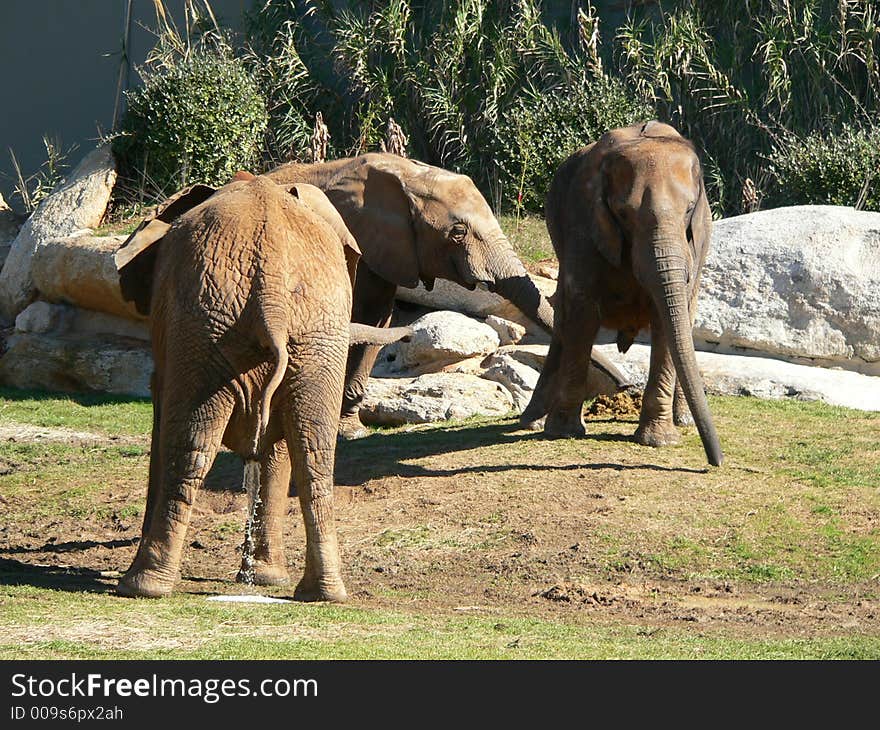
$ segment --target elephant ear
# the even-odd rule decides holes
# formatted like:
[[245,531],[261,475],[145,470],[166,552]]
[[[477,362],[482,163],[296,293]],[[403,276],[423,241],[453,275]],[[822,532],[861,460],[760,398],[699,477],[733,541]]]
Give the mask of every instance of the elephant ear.
[[700,175],[700,192],[693,212],[688,230],[688,238],[693,249],[695,270],[700,271],[707,255],[711,236],[712,217],[706,194],[702,175]]
[[367,159],[330,190],[326,194],[344,218],[360,248],[365,265],[378,276],[399,286],[411,288],[419,283],[419,264],[417,254],[412,202],[406,187],[403,168],[392,161],[378,161]]
[[195,185],[179,192],[161,204],[150,218],[145,219],[123,244],[113,257],[118,272],[121,291],[124,299],[134,303],[138,313],[149,316],[151,299],[153,272],[160,247],[160,243],[176,218],[209,198],[215,192],[214,188],[204,185]]
[[[598,166],[598,174],[591,175],[592,195],[587,199],[593,199],[592,208],[594,229],[593,233],[596,246],[608,262],[617,268],[622,265],[624,250],[624,240],[619,227],[612,214],[607,201],[607,176],[609,172],[606,165],[600,160]],[[597,149],[596,154],[600,154]]]
[[302,201],[331,226],[342,244],[352,288],[354,287],[357,266],[362,254],[360,248],[337,210],[324,193],[315,186],[303,183],[298,183],[288,188],[289,193],[294,197]]

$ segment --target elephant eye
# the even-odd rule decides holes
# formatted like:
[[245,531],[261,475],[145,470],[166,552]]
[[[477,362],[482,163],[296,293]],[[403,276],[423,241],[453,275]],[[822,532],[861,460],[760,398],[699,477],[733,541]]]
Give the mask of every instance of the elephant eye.
[[463,223],[459,222],[454,224],[450,230],[449,236],[453,241],[461,243],[465,239],[467,232],[467,226]]

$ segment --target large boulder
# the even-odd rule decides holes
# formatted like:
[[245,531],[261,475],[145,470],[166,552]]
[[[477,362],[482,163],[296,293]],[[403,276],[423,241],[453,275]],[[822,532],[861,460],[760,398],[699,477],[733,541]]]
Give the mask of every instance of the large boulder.
[[499,347],[499,336],[493,328],[483,323],[457,312],[449,311],[430,312],[411,323],[413,332],[408,341],[397,343],[396,349],[397,357],[395,366],[403,370],[419,368],[441,369],[445,365],[476,356],[489,354]]
[[485,368],[481,377],[498,383],[505,387],[512,395],[516,411],[521,414],[529,402],[539,379],[539,372],[531,367],[522,363],[509,354],[500,354],[496,353],[488,357],[482,364]]
[[798,206],[763,211],[718,221],[714,225],[712,244],[703,273],[694,335],[698,349],[734,353],[748,351],[787,359],[880,375],[880,214],[833,206]]
[[92,335],[130,338],[150,342],[150,333],[147,323],[63,304],[55,304],[40,300],[32,303],[17,316],[15,323],[15,331],[36,334],[75,335]]
[[9,207],[0,194],[0,268],[1,270],[10,250],[13,242],[20,230],[21,224],[17,216]]
[[41,298],[49,301],[69,303],[87,309],[107,313],[132,320],[146,320],[143,315],[138,314],[133,304],[124,300],[120,290],[118,273],[112,257],[125,240],[125,236],[94,237],[87,234],[45,241],[34,253],[31,264],[31,278]]
[[50,194],[24,224],[12,245],[0,275],[0,315],[10,321],[35,298],[35,286],[31,274],[31,260],[35,252],[43,242],[72,234],[77,231],[97,227],[104,216],[116,178],[115,163],[108,145],[102,145],[85,157],[61,186]]
[[97,336],[75,337],[42,333],[16,332],[6,342],[7,350],[0,360],[0,383],[15,387],[58,391],[87,392],[91,391],[136,396],[148,396],[150,376],[153,368],[149,346],[141,340]]
[[494,315],[488,315],[485,320],[485,324],[493,328],[499,336],[500,344],[504,346],[519,343],[524,337],[526,333],[526,328],[519,324],[510,320]]
[[[869,411],[880,411],[880,378],[850,371],[790,363],[777,359],[705,352],[696,352],[697,361],[707,392],[718,395],[745,395],[772,399],[793,398],[801,400],[818,400],[834,405]],[[635,343],[625,355],[620,355],[615,345],[603,345],[598,348],[641,388],[646,384],[650,359],[650,346]]]
[[361,420],[366,424],[393,426],[409,423],[424,423],[448,420],[458,420],[477,415],[494,416],[504,416],[514,410],[513,398],[509,391],[499,384],[473,375],[460,373],[432,373],[413,378],[373,378],[369,379],[360,411]]

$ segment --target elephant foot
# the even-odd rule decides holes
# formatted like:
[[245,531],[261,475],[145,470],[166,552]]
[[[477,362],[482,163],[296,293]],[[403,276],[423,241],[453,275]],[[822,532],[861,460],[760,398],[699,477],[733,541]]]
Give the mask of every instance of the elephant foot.
[[541,431],[544,429],[546,421],[546,416],[530,421],[526,421],[520,420],[520,425],[523,430],[537,431]]
[[306,602],[315,602],[322,601],[338,603],[343,603],[347,601],[348,597],[347,592],[342,581],[338,579],[327,581],[321,581],[304,577],[297,586],[294,592],[294,600]]
[[154,571],[146,570],[134,570],[130,569],[120,580],[116,588],[117,595],[129,597],[159,598],[168,596],[172,593],[175,581]]
[[280,586],[289,585],[291,580],[285,564],[278,562],[271,563],[256,559],[249,573],[243,565],[236,576],[236,582],[241,583],[247,583],[252,582],[253,585],[260,586]]
[[672,423],[667,421],[659,422],[654,421],[644,424],[640,424],[634,435],[637,443],[648,446],[656,447],[669,446],[680,443],[681,438],[680,434]]
[[586,430],[581,417],[580,410],[573,414],[563,414],[551,413],[547,415],[544,425],[544,434],[549,438],[583,438],[586,434]]
[[338,437],[343,440],[347,441],[360,439],[369,436],[369,431],[360,420],[358,413],[341,416],[338,425]]

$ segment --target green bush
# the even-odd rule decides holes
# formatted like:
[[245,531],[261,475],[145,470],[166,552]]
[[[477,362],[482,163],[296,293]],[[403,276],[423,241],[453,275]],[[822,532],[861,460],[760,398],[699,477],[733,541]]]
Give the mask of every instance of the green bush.
[[880,125],[865,129],[847,126],[840,133],[827,135],[816,133],[797,139],[774,151],[770,157],[770,172],[773,177],[773,185],[764,206],[806,204],[828,204],[854,206],[871,210],[880,210]]
[[654,113],[648,104],[635,100],[622,83],[605,76],[575,85],[521,96],[503,113],[497,133],[495,159],[500,170],[504,199],[532,211],[541,212],[552,177],[559,164],[574,151],[596,140],[608,130],[651,118]]
[[224,46],[199,48],[142,71],[144,85],[127,93],[128,108],[113,146],[124,175],[157,195],[166,194],[192,183],[223,184],[238,170],[252,168],[260,162],[267,121],[266,106],[255,80],[243,63]]

